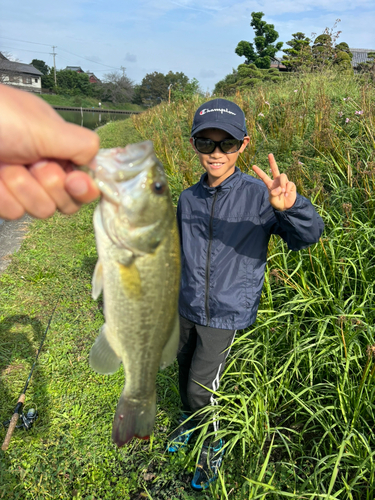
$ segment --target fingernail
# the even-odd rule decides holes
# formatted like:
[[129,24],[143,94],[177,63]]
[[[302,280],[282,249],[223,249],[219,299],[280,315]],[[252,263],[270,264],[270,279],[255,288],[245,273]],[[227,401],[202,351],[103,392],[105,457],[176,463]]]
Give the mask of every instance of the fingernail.
[[76,196],[81,196],[87,193],[88,191],[87,183],[84,180],[80,179],[76,179],[69,182],[68,182],[67,186],[71,195]]
[[48,161],[44,160],[42,160],[30,165],[30,168],[35,169],[40,169],[44,167],[48,164]]

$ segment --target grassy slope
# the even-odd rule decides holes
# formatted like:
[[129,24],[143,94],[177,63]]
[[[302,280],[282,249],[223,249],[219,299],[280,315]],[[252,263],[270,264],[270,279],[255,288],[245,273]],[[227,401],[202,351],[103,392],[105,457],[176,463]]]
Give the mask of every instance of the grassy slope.
[[[103,320],[101,306],[90,298],[90,280],[96,257],[91,221],[93,206],[85,207],[75,217],[56,215],[47,221],[34,221],[30,233],[5,274],[0,277],[0,400],[4,402],[0,411],[0,419],[9,418],[26,379],[49,316],[61,292],[63,297],[57,310],[27,396],[27,407],[36,406],[41,416],[30,433],[17,430],[7,453],[0,452],[0,498],[138,498],[146,488],[152,498],[265,498],[332,498],[374,498],[373,362],[365,347],[375,344],[373,308],[374,259],[373,248],[374,129],[373,89],[346,77],[337,79],[326,76],[324,80],[288,80],[277,86],[262,87],[239,100],[246,112],[252,145],[240,166],[246,170],[254,155],[258,164],[266,167],[266,152],[274,152],[282,170],[288,170],[300,191],[312,196],[320,205],[327,228],[321,243],[299,253],[288,252],[278,239],[271,242],[270,257],[258,322],[251,331],[239,334],[218,396],[222,427],[229,446],[221,480],[205,496],[186,490],[196,451],[174,457],[165,456],[165,441],[178,410],[175,365],[158,375],[158,411],[154,437],[150,443],[137,441],[118,451],[111,443],[110,434],[113,412],[123,384],[122,371],[110,377],[97,376],[87,365],[88,352]],[[168,173],[175,201],[181,189],[195,181],[202,172],[186,141],[197,100],[183,105],[160,106],[134,119],[138,133],[132,129],[130,120],[113,123],[99,130],[104,148],[142,139],[152,139]],[[362,108],[365,115],[354,115]]]
[[[74,96],[58,95],[52,95],[44,94],[39,96],[53,106],[81,107],[86,108],[91,108],[93,107],[98,108],[98,99],[92,97],[88,97],[83,95]],[[102,109],[114,109],[123,110],[140,111],[144,111],[145,108],[139,105],[130,103],[124,103],[114,104],[110,102],[102,102]]]

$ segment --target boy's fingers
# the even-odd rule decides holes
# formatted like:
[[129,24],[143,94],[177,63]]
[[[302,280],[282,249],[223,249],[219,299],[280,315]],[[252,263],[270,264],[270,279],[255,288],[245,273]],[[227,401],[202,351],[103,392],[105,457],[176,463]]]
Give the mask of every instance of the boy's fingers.
[[83,172],[77,171],[73,171],[75,172],[68,173],[65,180],[65,188],[72,198],[80,203],[88,203],[94,200],[100,196],[100,192],[94,181],[91,178],[91,177]]
[[296,187],[294,183],[288,181],[286,187],[285,196],[288,197],[295,195],[296,195]]
[[46,218],[51,216],[56,210],[56,205],[51,197],[45,191],[39,183],[23,165],[12,165],[0,164],[0,178],[8,190],[23,208],[29,214],[38,218]]
[[269,154],[268,157],[269,162],[273,176],[274,179],[278,177],[280,175],[278,167],[273,154]]
[[42,158],[47,157],[59,159],[66,159],[70,160],[77,165],[86,165],[95,155],[99,148],[99,138],[97,134],[89,130],[74,124],[68,123],[64,122],[54,122],[54,127],[50,127],[46,134],[48,138],[44,138],[43,143],[39,148],[39,153]]
[[281,189],[282,187],[283,192],[285,192],[286,187],[288,180],[287,176],[284,173],[279,175],[279,182]]
[[54,201],[57,207],[62,213],[71,214],[75,212],[79,209],[80,205],[79,203],[75,202],[65,189],[65,181],[67,174],[57,162],[49,161],[42,161],[30,166],[29,171]]
[[272,183],[272,179],[264,172],[258,166],[254,165],[252,167],[253,171],[257,174],[266,185],[269,189],[271,187]]
[[20,218],[24,215],[25,212],[22,206],[17,200],[9,191],[6,187],[4,183],[0,179],[0,198],[1,202],[0,207],[0,217],[4,219],[12,220]]
[[270,191],[271,196],[275,196],[274,197],[281,195],[283,192],[283,190],[280,186],[276,188],[271,190]]

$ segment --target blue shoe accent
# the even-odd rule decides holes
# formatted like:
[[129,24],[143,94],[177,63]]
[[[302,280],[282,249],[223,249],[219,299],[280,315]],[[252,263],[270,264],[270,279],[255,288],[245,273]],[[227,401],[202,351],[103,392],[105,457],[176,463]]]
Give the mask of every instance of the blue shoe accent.
[[198,491],[201,491],[207,489],[211,483],[217,479],[218,475],[218,471],[221,466],[224,453],[224,440],[220,439],[218,443],[214,447],[203,444],[199,459],[196,468],[194,476],[191,482],[192,488]]
[[186,421],[189,417],[185,414],[183,414],[178,421],[179,425],[176,430],[172,433],[170,438],[170,442],[167,448],[168,452],[172,453],[176,452],[187,445],[192,435],[196,428],[193,420]]

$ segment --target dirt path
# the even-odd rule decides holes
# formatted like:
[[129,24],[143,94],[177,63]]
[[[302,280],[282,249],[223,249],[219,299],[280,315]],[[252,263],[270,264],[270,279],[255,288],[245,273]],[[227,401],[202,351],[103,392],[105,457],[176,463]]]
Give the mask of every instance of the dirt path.
[[26,215],[17,221],[4,221],[0,219],[0,274],[3,273],[10,263],[10,256],[20,248],[22,241],[26,235],[28,226],[33,219],[28,215]]

